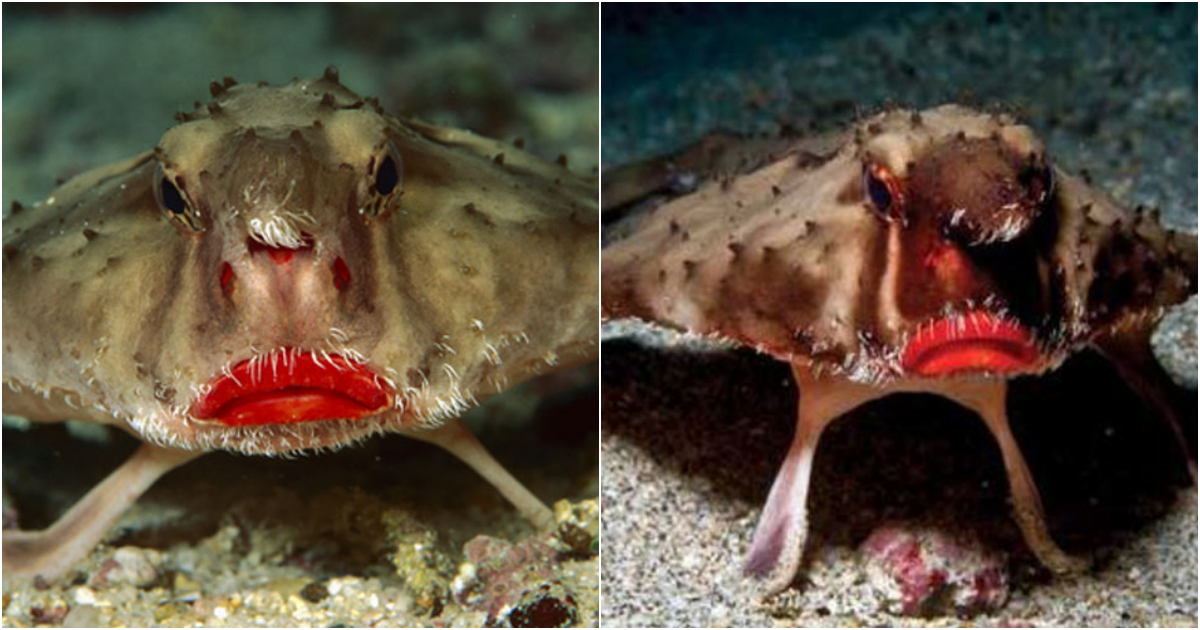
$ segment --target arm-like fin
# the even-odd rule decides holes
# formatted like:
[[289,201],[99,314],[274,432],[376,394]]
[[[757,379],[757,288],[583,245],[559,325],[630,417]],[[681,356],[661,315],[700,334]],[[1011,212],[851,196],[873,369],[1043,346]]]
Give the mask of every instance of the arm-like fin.
[[488,453],[484,447],[459,419],[452,419],[435,428],[417,428],[403,431],[403,435],[437,445],[468,465],[490,483],[507,499],[513,504],[524,517],[540,529],[548,528],[554,521],[552,511]]
[[1011,431],[1007,414],[1007,380],[982,378],[956,382],[948,380],[938,393],[974,411],[981,417],[996,441],[1001,452],[1009,482],[1014,517],[1029,548],[1043,565],[1057,573],[1075,573],[1085,570],[1090,564],[1086,559],[1075,557],[1062,550],[1053,540],[1046,525],[1043,507],[1033,476]]
[[886,390],[860,384],[838,376],[818,376],[807,366],[793,364],[792,369],[799,391],[798,415],[796,429],[791,447],[776,477],[754,535],[744,569],[747,574],[761,581],[767,593],[776,593],[788,587],[799,567],[807,533],[807,496],[815,453],[819,438],[826,426],[861,404],[887,394]]
[[1044,565],[1058,573],[1078,572],[1089,566],[1087,561],[1067,554],[1052,539],[1045,521],[1041,500],[1031,472],[1010,429],[1006,408],[1007,380],[988,377],[902,380],[883,387],[860,384],[836,375],[816,376],[807,366],[793,365],[793,373],[800,390],[797,429],[791,448],[776,478],[755,532],[745,567],[746,574],[762,581],[767,594],[779,592],[788,586],[799,568],[807,532],[807,495],[817,441],[825,427],[842,415],[869,401],[899,392],[921,392],[943,396],[976,412],[983,420],[995,439],[1002,455],[1009,481],[1014,516],[1028,546]]
[[1167,424],[1187,464],[1193,485],[1197,479],[1197,436],[1195,392],[1188,392],[1176,385],[1154,357],[1150,343],[1150,330],[1141,327],[1098,339],[1094,344],[1114,364],[1121,376]]
[[774,481],[766,504],[758,522],[744,567],[746,575],[761,581],[767,593],[775,593],[783,590],[790,584],[799,568],[802,554],[807,536],[807,498],[816,446],[820,434],[819,427],[803,426],[800,421],[792,445]]
[[145,443],[121,466],[90,491],[50,527],[41,531],[4,530],[3,535],[3,569],[7,575],[39,575],[50,581],[58,579],[92,550],[122,513],[163,474],[204,453],[167,448]]

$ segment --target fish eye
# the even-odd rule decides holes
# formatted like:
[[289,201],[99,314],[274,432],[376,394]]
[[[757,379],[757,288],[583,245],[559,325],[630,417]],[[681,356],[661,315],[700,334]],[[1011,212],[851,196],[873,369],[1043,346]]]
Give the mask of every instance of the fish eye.
[[371,164],[374,170],[370,173],[371,181],[369,197],[362,210],[362,214],[371,218],[379,216],[393,199],[399,195],[402,191],[404,176],[403,163],[399,153],[393,143],[388,142],[382,147],[382,152],[374,157]]
[[161,163],[156,168],[154,192],[155,199],[158,205],[167,215],[170,220],[182,229],[191,232],[203,232],[204,228],[199,219],[199,212],[194,209],[180,189],[182,185],[182,179],[177,177],[174,182]]
[[165,176],[161,181],[160,196],[163,206],[169,211],[176,214],[182,213],[186,210],[185,203],[182,198],[177,189]]
[[873,163],[869,163],[864,166],[863,177],[863,185],[870,203],[874,210],[883,218],[889,221],[903,217],[903,198],[899,181],[891,171],[884,166]]
[[396,187],[399,183],[399,175],[394,161],[391,155],[387,155],[384,159],[376,175],[375,186],[377,194],[384,195],[390,194]]
[[1047,165],[1030,164],[1022,168],[1018,174],[1018,182],[1029,191],[1029,196],[1034,203],[1039,205],[1045,203],[1054,192],[1055,181],[1052,168]]

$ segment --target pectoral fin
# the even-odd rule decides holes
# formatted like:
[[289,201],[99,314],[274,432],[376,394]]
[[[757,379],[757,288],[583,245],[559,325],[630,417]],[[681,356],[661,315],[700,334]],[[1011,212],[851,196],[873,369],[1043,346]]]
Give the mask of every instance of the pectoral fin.
[[492,457],[483,446],[458,419],[452,419],[435,428],[410,429],[403,432],[406,436],[431,443],[441,447],[469,466],[495,487],[500,493],[514,505],[523,516],[538,528],[545,528],[553,524],[553,512]]
[[1171,433],[1188,468],[1193,485],[1197,479],[1197,450],[1194,392],[1188,392],[1176,385],[1154,357],[1150,342],[1151,329],[1145,328],[1134,328],[1119,334],[1098,339],[1095,344],[1103,354],[1110,359],[1122,377],[1163,420]]
[[777,475],[755,532],[744,569],[748,575],[761,581],[767,594],[779,592],[789,585],[799,567],[807,533],[807,497],[817,443],[822,432],[829,423],[861,404],[888,393],[884,390],[856,383],[840,377],[818,377],[806,366],[793,364],[793,374],[800,391],[796,431],[791,447]]
[[779,592],[788,586],[799,567],[807,532],[807,497],[818,434],[803,432],[799,426],[791,448],[776,477],[757,527],[744,568],[746,574],[762,582],[769,593]]
[[1089,565],[1088,561],[1067,554],[1053,541],[1046,523],[1041,499],[1033,476],[1011,431],[1006,410],[1007,381],[1002,379],[978,379],[959,382],[947,380],[936,392],[973,410],[981,417],[996,441],[1001,452],[1009,482],[1014,517],[1028,546],[1041,563],[1056,573],[1069,573],[1082,571]]
[[1006,411],[1007,380],[988,377],[902,380],[882,387],[860,384],[838,376],[816,376],[805,366],[793,365],[793,373],[800,390],[796,433],[788,454],[775,480],[752,541],[745,568],[747,574],[761,581],[767,594],[779,592],[790,584],[800,565],[807,532],[807,496],[818,439],[828,424],[858,406],[874,399],[901,392],[931,393],[946,397],[978,413],[996,440],[1003,458],[1009,481],[1014,515],[1027,544],[1041,562],[1056,573],[1074,572],[1086,568],[1087,562],[1066,553],[1055,544],[1046,525],[1041,501],[1032,475],[1011,432]]
[[3,572],[12,575],[39,575],[48,582],[58,579],[95,547],[116,520],[164,473],[204,453],[167,448],[145,442],[124,464],[109,475],[47,529],[39,531],[4,530],[3,535]]

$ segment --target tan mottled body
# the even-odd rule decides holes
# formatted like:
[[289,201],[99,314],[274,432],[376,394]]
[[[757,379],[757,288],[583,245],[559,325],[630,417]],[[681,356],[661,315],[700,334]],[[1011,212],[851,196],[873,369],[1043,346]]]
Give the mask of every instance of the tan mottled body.
[[[900,255],[902,226],[881,221],[865,204],[861,183],[864,160],[885,162],[902,179],[915,155],[938,139],[962,133],[974,139],[999,136],[1017,152],[1042,154],[1044,149],[1028,128],[996,117],[950,106],[923,112],[916,127],[906,111],[877,117],[850,132],[794,142],[769,163],[744,174],[733,170],[699,174],[711,178],[691,194],[665,202],[630,237],[607,248],[603,256],[604,310],[611,316],[634,315],[694,332],[736,339],[783,359],[816,359],[832,369],[861,370],[862,381],[895,375],[885,349],[898,348],[919,323],[942,307],[906,312],[901,293],[918,287],[901,275],[912,265]],[[1096,324],[1115,325],[1123,316],[1143,317],[1144,307],[1097,317],[1085,294],[1088,285],[1076,278],[1090,277],[1096,251],[1106,243],[1111,226],[1126,216],[1107,196],[1057,169],[1059,241],[1047,250],[1038,265],[1062,268],[1065,312],[1057,330],[1055,360],[1090,337]],[[1178,257],[1187,256],[1186,248],[1156,224],[1139,221],[1138,232],[1155,241],[1171,241]],[[948,295],[946,301],[982,300],[999,292],[988,286],[964,295]],[[1174,292],[1186,278],[1167,277]]]
[[807,489],[817,443],[824,427],[861,404],[895,393],[922,392],[944,396],[978,413],[997,441],[1005,461],[1017,521],[1031,549],[1050,568],[1064,572],[1081,566],[1050,539],[1033,477],[1009,428],[1005,402],[1008,377],[1051,370],[1076,351],[1096,346],[1123,365],[1132,384],[1173,424],[1160,373],[1149,369],[1148,331],[1167,307],[1195,292],[1196,247],[1194,235],[1165,231],[1150,214],[1126,212],[1103,193],[1052,165],[1032,131],[1008,117],[945,106],[920,112],[891,111],[866,119],[846,132],[815,138],[754,142],[771,152],[765,159],[741,148],[733,138],[717,138],[659,168],[643,165],[620,172],[630,181],[610,184],[631,201],[664,191],[662,172],[703,181],[693,192],[660,202],[628,238],[612,243],[601,256],[604,317],[635,317],[693,333],[740,342],[789,363],[801,391],[796,435],[761,516],[745,569],[775,592],[787,586],[798,568],[807,530]]
[[[4,224],[4,410],[38,420],[85,419],[117,425],[152,443],[181,451],[227,450],[268,454],[341,446],[378,432],[399,431],[444,445],[479,470],[537,521],[549,513],[484,453],[453,419],[480,400],[531,376],[595,357],[597,213],[594,182],[499,143],[464,132],[398,119],[340,85],[331,70],[322,79],[298,80],[284,87],[213,85],[214,101],[168,132],[154,151],[75,177],[40,203],[13,214]],[[211,382],[242,361],[255,360],[260,370],[286,370],[297,349],[321,356],[336,354],[370,369],[396,393],[387,411],[355,419],[235,427],[194,417],[190,410]],[[188,211],[172,213],[155,194],[164,176],[178,188]],[[388,155],[396,161],[400,182],[385,194],[375,182]],[[273,263],[268,248],[295,250],[288,264]]]

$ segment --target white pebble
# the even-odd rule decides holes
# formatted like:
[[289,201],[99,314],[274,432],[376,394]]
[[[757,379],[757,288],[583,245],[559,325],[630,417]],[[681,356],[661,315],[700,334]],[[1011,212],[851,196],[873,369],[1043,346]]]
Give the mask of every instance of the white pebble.
[[80,586],[73,590],[73,596],[74,602],[78,605],[93,605],[96,603],[95,592],[91,589],[85,586]]

